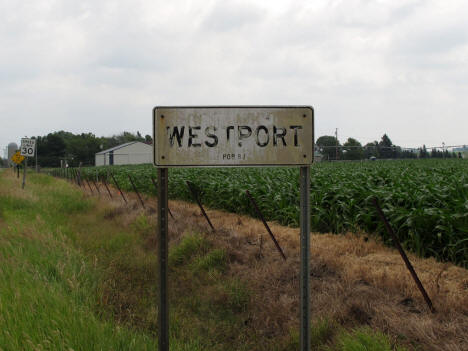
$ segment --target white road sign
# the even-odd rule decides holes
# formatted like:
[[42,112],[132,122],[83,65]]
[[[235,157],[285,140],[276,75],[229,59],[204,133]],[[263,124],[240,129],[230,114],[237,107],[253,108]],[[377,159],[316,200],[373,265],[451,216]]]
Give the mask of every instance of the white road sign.
[[21,153],[22,156],[31,157],[33,157],[35,154],[35,145],[36,141],[35,139],[23,138],[21,140],[21,145],[20,149]]
[[195,166],[248,166],[279,165],[310,165],[313,161],[314,133],[314,113],[311,106],[247,106],[225,107],[176,107],[162,106],[153,108],[154,164],[160,167]]

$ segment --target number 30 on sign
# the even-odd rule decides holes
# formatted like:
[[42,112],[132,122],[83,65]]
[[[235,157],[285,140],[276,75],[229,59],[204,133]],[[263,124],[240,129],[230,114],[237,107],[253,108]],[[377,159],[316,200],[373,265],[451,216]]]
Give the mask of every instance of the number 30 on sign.
[[35,153],[35,145],[36,141],[35,139],[23,138],[21,140],[21,154],[22,156],[33,157]]

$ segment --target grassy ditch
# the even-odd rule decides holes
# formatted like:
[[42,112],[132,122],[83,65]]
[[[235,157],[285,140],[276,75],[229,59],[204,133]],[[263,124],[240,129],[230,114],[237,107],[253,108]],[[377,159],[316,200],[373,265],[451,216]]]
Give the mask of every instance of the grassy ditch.
[[[6,171],[0,174],[0,292],[0,350],[157,350],[157,265],[154,216],[111,204],[105,204],[85,195],[73,185],[44,175],[29,174],[26,190],[21,190],[19,181]],[[259,290],[248,277],[234,272],[248,269],[224,241],[202,231],[198,226],[189,224],[183,230],[176,226],[171,229],[170,259],[171,350],[298,350],[297,307],[285,314],[293,323],[270,323],[269,319],[280,318],[282,314],[268,316],[264,313],[273,307],[260,299]],[[312,343],[315,350],[396,350],[394,338],[358,325],[344,327],[332,319],[317,318],[312,325]],[[253,258],[249,264],[258,265],[262,263]],[[278,283],[270,282],[272,286],[263,289],[272,289]]]
[[0,350],[127,350],[131,349],[146,350],[155,350],[154,339],[151,334],[120,326],[111,318],[105,318],[103,313],[97,313],[96,306],[100,281],[103,275],[103,270],[92,262],[74,243],[73,238],[77,234],[69,223],[70,219],[79,214],[92,212],[93,203],[63,182],[57,182],[46,176],[30,176],[26,191],[21,191],[19,180],[8,177],[4,171],[0,176],[0,282]]

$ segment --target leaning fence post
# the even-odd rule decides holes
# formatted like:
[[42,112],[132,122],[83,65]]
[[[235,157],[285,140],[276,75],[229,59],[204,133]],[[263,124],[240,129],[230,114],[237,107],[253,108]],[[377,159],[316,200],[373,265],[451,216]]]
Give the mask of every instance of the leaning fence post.
[[81,187],[86,188],[86,187],[82,179],[81,172],[81,170],[79,170],[78,173],[78,185]]
[[[157,191],[158,191],[158,187],[156,182],[154,178],[151,175],[150,178],[156,190]],[[174,219],[174,217],[169,207],[170,206],[167,206],[168,212],[172,219]],[[159,202],[159,199],[158,200]]]
[[136,193],[139,200],[143,208],[145,209],[145,206],[143,201],[134,183],[132,178],[131,177],[129,173],[128,176],[128,177],[133,188]]
[[100,195],[100,191],[97,184],[94,180],[91,180],[97,190],[99,197]]
[[260,218],[268,232],[276,247],[278,251],[281,255],[284,260],[286,261],[286,257],[283,251],[272,232],[265,219],[264,218],[262,213],[258,207],[256,202],[250,193],[249,190],[245,190],[248,197],[253,205],[257,214]]
[[71,168],[71,178],[72,182],[76,184],[76,173],[74,168]]
[[213,231],[215,231],[215,229],[212,224],[202,205],[197,193],[190,182],[188,181],[186,181],[186,183],[193,196],[197,203],[203,215],[207,221]]
[[[79,163],[78,174],[78,183],[81,187],[82,180],[81,176],[81,172],[82,162]],[[83,185],[84,187],[84,184]]]
[[127,201],[120,188],[118,183],[115,178],[113,174],[111,174],[111,176],[120,193],[125,203],[127,203]]
[[75,177],[75,181],[77,186],[81,187],[81,185],[79,181],[79,175],[77,170],[75,167],[74,171]]
[[86,179],[85,178],[87,185],[88,183],[88,186],[92,194],[94,194],[93,190],[92,189],[88,180]]
[[384,214],[376,198],[373,198],[372,201],[377,210],[378,213],[392,239],[400,254],[405,264],[411,275],[422,295],[425,301],[432,313],[434,313],[435,309],[432,302],[423,286],[416,273],[405,252],[402,247],[398,238],[394,232],[390,224]]
[[103,180],[103,182],[108,193],[111,199],[112,199],[112,195],[107,185],[106,180]]

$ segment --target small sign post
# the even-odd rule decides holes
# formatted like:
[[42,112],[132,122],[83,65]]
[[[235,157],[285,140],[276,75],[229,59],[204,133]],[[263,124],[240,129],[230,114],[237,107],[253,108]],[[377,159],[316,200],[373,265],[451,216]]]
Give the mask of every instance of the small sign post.
[[234,106],[184,107],[160,106],[153,109],[154,164],[158,169],[158,211],[159,277],[160,288],[159,305],[159,351],[169,351],[168,261],[168,167],[195,167],[296,166],[300,166],[300,256],[301,260],[300,279],[300,351],[310,351],[310,188],[310,166],[313,162],[314,150],[314,112],[311,106]]
[[33,157],[35,154],[35,150],[36,140],[34,139],[26,138],[22,138],[21,141],[21,148],[20,146],[21,155],[25,157],[25,161],[24,163],[22,187],[24,190],[26,179],[27,159],[27,157]]
[[14,155],[13,153],[11,160],[16,164],[17,178],[19,178],[19,166],[24,159],[25,157],[20,154],[20,151],[17,151]]

